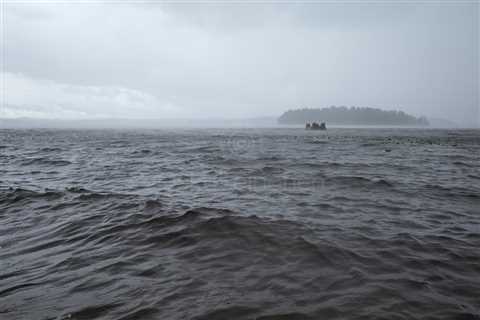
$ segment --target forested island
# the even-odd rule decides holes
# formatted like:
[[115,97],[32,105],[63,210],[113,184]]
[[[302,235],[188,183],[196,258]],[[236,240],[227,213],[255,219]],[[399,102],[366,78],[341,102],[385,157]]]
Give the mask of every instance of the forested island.
[[402,111],[388,111],[375,108],[363,107],[338,107],[332,106],[328,108],[306,108],[286,111],[278,119],[278,123],[283,124],[304,124],[308,122],[315,121],[327,122],[327,124],[350,125],[382,125],[405,126],[429,126],[428,120],[424,117],[417,118]]

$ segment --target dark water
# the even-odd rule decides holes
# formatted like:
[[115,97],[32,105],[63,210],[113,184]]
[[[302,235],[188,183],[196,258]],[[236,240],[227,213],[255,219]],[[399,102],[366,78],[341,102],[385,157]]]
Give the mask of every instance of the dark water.
[[332,129],[327,134],[293,129],[239,130],[109,131],[0,130],[0,319],[480,319],[480,131]]

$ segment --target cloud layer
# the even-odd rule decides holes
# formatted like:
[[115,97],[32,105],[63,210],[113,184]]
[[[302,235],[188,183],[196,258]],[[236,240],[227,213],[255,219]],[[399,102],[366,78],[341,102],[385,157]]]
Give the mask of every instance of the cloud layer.
[[269,4],[249,3],[174,4],[152,3],[134,4],[85,2],[74,4],[6,4],[3,48],[5,52],[5,92],[7,105],[17,107],[3,107],[3,116],[23,115],[19,110],[30,110],[40,116],[99,117],[248,117],[279,114],[289,108],[308,106],[348,105],[396,108],[415,114],[448,118],[465,123],[478,119],[478,4],[368,4]]
[[141,91],[120,87],[75,85],[59,83],[54,81],[33,79],[20,74],[5,73],[3,76],[7,86],[5,98],[7,102],[4,108],[0,109],[0,117],[8,118],[23,117],[63,119],[110,118],[142,118],[177,117],[186,116],[186,114],[181,114],[179,109],[167,103],[162,103],[155,96]]

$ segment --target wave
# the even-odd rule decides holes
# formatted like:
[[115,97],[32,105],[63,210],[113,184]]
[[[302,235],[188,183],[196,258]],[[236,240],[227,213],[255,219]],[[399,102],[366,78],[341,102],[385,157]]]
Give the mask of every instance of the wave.
[[262,175],[268,175],[279,174],[285,172],[285,169],[281,168],[282,167],[270,166],[264,166],[260,168],[255,170],[254,169],[253,176]]
[[[25,265],[46,264],[47,268],[36,272],[36,281],[28,281],[32,271],[4,270],[1,274],[0,298],[14,298],[17,293],[27,294],[46,287],[61,295],[57,290],[66,290],[70,296],[103,292],[101,301],[70,310],[63,314],[75,318],[99,318],[107,317],[139,319],[145,316],[162,317],[167,309],[171,318],[212,319],[315,319],[327,312],[337,316],[358,310],[358,305],[342,303],[347,292],[355,300],[364,296],[375,297],[382,304],[382,295],[396,300],[399,308],[414,308],[413,300],[402,295],[405,290],[413,290],[426,297],[435,283],[432,277],[432,266],[444,271],[433,273],[441,278],[442,273],[459,269],[452,263],[462,261],[471,265],[462,272],[476,273],[471,255],[457,253],[451,263],[437,259],[430,261],[421,258],[432,253],[431,244],[440,242],[452,248],[469,246],[468,242],[456,242],[451,239],[422,237],[418,238],[406,233],[396,235],[390,239],[358,238],[352,242],[333,235],[342,233],[345,227],[324,228],[326,233],[318,234],[303,223],[286,219],[261,217],[219,208],[199,207],[180,212],[171,212],[161,200],[114,193],[104,194],[77,187],[59,191],[38,192],[20,189],[10,190],[1,193],[3,201],[10,201],[10,205],[22,205],[14,198],[38,200],[46,199],[51,207],[64,205],[54,210],[45,211],[49,218],[34,228],[19,231],[30,235],[14,243],[3,243],[2,259],[22,259]],[[141,307],[136,303],[118,304],[117,295],[135,296],[134,301],[151,298],[154,291],[159,299]],[[203,302],[208,308],[203,310],[193,307],[182,312],[177,306],[187,306],[192,299]],[[472,290],[465,290],[467,311],[461,312],[472,315]],[[420,278],[416,280],[405,275],[405,270],[414,270]],[[449,300],[437,295],[437,303],[447,305]],[[141,281],[144,294],[138,288],[132,281]],[[330,210],[336,207],[318,206],[319,210]],[[459,315],[452,305],[449,315]],[[329,307],[312,301],[326,301]],[[452,249],[439,254],[454,254]],[[374,315],[362,309],[366,317]],[[61,217],[68,212],[72,214],[66,219]],[[355,178],[362,184],[370,182]],[[117,277],[122,274],[130,277]]]
[[0,204],[14,204],[21,201],[26,200],[31,200],[33,201],[37,199],[53,199],[61,197],[63,194],[57,191],[44,191],[42,192],[19,188],[8,188],[10,189],[0,191]]
[[361,176],[335,176],[331,177],[326,177],[324,183],[327,184],[331,184],[339,186],[344,186],[354,188],[393,188],[394,184],[384,179],[374,179],[368,178]]
[[36,165],[45,166],[56,166],[54,167],[61,166],[66,166],[72,164],[70,161],[64,160],[54,160],[49,158],[41,157],[37,157],[39,158],[27,159],[23,160],[20,165],[27,166],[32,166]]
[[62,151],[62,149],[57,147],[45,147],[38,150],[41,152],[49,153],[54,152],[58,152]]

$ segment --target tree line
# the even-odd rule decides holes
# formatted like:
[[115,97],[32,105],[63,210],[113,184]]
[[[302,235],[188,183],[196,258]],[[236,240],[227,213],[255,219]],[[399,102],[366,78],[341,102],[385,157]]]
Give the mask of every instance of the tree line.
[[424,126],[429,125],[428,120],[424,117],[417,118],[402,111],[393,110],[389,111],[376,108],[362,107],[340,107],[332,106],[328,108],[308,108],[289,110],[282,114],[278,119],[279,124],[303,124],[314,121],[321,122],[326,122],[330,124],[353,125],[401,125]]

